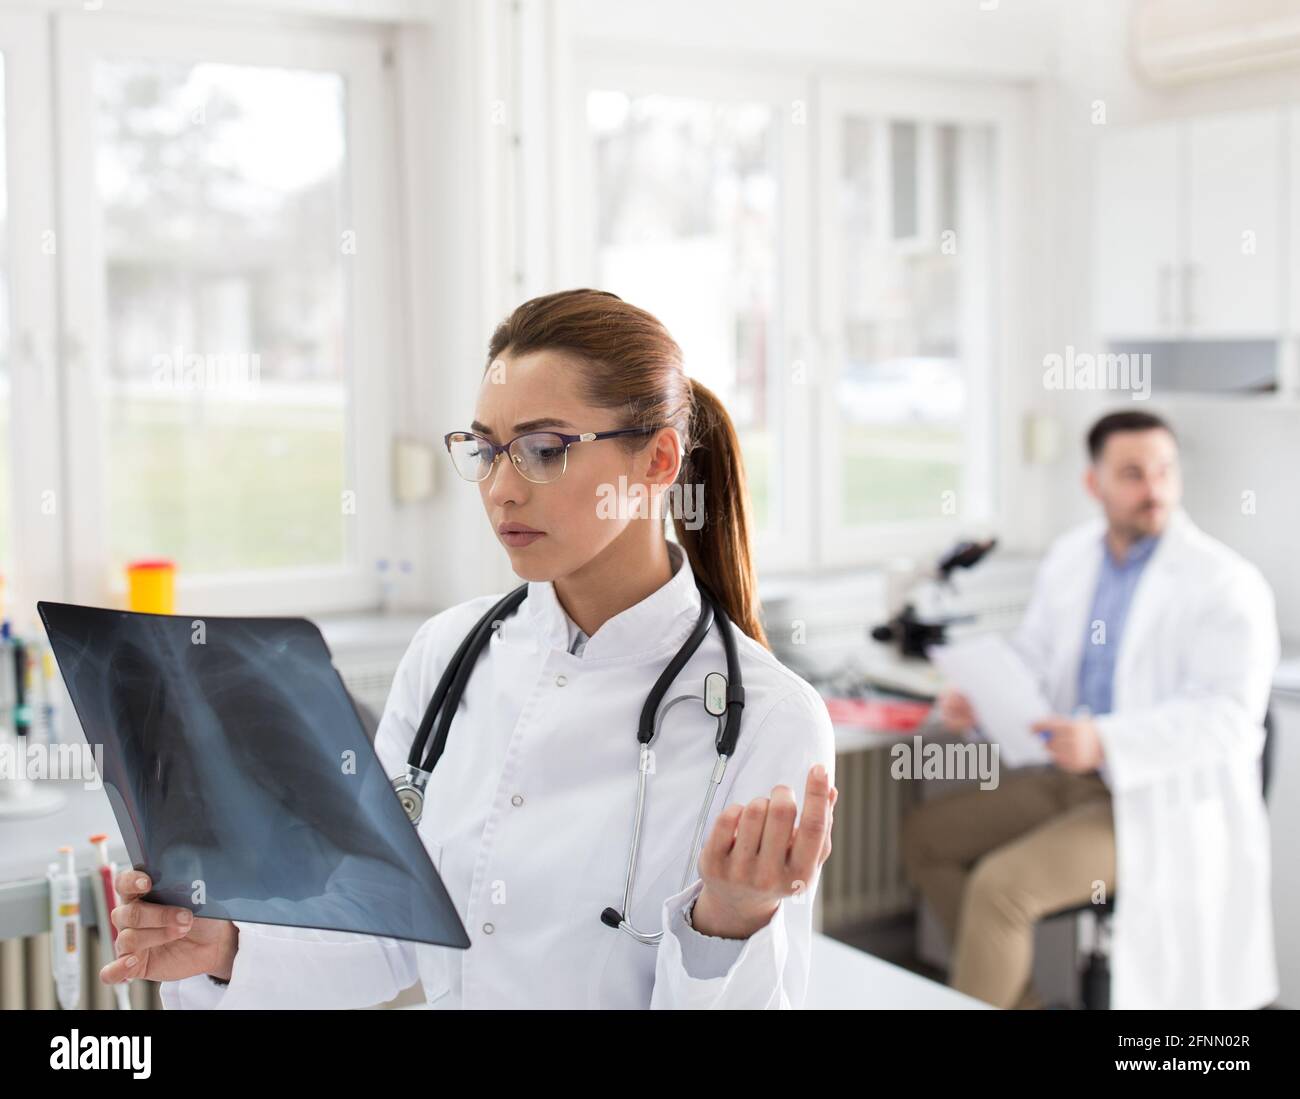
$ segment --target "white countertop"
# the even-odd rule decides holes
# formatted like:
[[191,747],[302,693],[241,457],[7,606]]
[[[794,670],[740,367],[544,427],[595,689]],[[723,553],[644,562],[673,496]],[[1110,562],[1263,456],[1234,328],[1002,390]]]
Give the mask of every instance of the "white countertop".
[[57,860],[57,847],[67,844],[73,847],[75,864],[79,871],[87,871],[98,866],[98,855],[88,836],[101,833],[108,836],[110,858],[121,866],[130,865],[107,795],[102,787],[96,790],[86,790],[80,781],[42,781],[33,784],[42,789],[57,789],[67,797],[63,807],[39,816],[0,819],[0,884],[35,878],[44,878],[49,862]]
[[[804,1009],[812,1010],[992,1010],[991,1005],[957,992],[948,987],[821,934],[815,934],[813,938],[810,982]],[[430,1005],[420,1003],[401,1006],[398,1010],[427,1010]]]
[[806,1008],[815,1010],[868,1009],[912,1010],[918,1009],[965,1010],[992,1009],[990,1005],[824,935],[816,934],[813,940],[811,971]]

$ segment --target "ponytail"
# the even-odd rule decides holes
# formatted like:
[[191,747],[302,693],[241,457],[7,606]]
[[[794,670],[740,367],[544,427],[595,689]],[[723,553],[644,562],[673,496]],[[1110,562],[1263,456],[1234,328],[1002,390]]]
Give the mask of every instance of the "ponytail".
[[693,405],[688,434],[688,450],[679,481],[702,486],[704,524],[696,530],[686,526],[680,513],[674,513],[673,521],[677,539],[685,551],[695,574],[712,591],[735,626],[760,644],[770,649],[758,611],[757,583],[751,555],[751,524],[746,476],[739,441],[730,416],[717,396],[696,378],[689,379]]

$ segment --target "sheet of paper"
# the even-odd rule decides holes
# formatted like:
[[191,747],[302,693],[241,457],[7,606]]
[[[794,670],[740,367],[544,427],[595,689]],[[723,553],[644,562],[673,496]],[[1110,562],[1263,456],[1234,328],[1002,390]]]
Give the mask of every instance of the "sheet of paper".
[[974,710],[979,728],[988,739],[1001,745],[1001,761],[1007,766],[1016,767],[1049,762],[1051,757],[1041,739],[1034,733],[1031,722],[1054,712],[1020,656],[1002,636],[983,635],[927,649],[927,655],[949,684],[968,698]]

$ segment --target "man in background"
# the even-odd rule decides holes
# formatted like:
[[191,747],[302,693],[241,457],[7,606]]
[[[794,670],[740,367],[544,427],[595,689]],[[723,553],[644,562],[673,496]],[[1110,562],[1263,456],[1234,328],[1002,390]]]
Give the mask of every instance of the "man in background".
[[[1034,923],[1045,915],[1117,892],[1112,957],[1112,1007],[1261,1007],[1277,996],[1268,890],[1268,842],[1259,771],[1267,697],[1279,650],[1272,593],[1255,567],[1195,527],[1180,507],[1181,481],[1176,437],[1165,421],[1143,411],[1106,415],[1089,431],[1085,486],[1105,516],[1062,535],[1044,558],[1024,620],[1011,640],[1057,712],[1038,721],[1052,764],[1013,772],[994,789],[966,791],[922,803],[904,820],[903,853],[906,870],[953,940],[952,986],[996,1006],[1040,1007],[1030,980]],[[966,735],[978,721],[966,697],[948,690],[939,697],[940,717],[948,730]]]

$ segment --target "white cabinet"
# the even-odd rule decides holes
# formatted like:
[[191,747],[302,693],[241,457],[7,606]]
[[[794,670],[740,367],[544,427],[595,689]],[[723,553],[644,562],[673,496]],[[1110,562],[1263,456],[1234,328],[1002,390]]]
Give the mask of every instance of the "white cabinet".
[[1283,154],[1287,112],[1272,109],[1209,116],[1115,131],[1099,138],[1095,163],[1093,279],[1096,327],[1102,339],[1276,339],[1284,327],[1283,229],[1282,204],[1288,185]]
[[1186,237],[1183,257],[1180,311],[1186,335],[1238,338],[1278,335],[1283,327],[1282,276],[1282,195],[1284,191],[1283,145],[1285,113],[1272,110],[1193,119],[1185,124],[1185,192],[1187,196]]
[[1120,130],[1099,140],[1094,166],[1093,287],[1098,331],[1105,337],[1170,338],[1175,334],[1176,270],[1178,255],[1178,212],[1175,198],[1179,191],[1179,133],[1177,124],[1163,124]]

